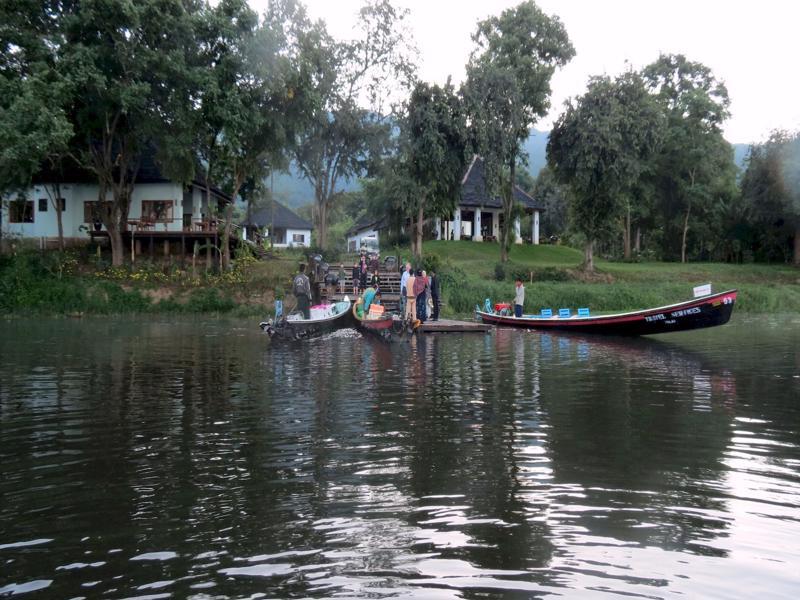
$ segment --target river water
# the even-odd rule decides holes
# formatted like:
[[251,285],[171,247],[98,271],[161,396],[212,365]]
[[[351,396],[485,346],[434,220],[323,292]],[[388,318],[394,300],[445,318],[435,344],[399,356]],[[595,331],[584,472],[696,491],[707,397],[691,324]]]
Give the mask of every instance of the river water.
[[300,345],[272,346],[251,322],[152,319],[13,320],[0,323],[0,594],[36,598],[535,598],[553,596],[572,598],[796,598],[800,581],[800,316],[754,317],[736,313],[728,326],[653,339],[587,338],[502,330],[484,334],[430,336],[393,347],[346,330]]

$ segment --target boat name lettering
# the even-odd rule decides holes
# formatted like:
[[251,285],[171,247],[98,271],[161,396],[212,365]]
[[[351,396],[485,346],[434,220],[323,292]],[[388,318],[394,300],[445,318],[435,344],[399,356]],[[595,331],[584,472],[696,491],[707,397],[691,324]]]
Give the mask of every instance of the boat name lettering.
[[676,311],[671,313],[670,317],[680,317],[695,314],[701,313],[701,309],[698,307],[694,307]]
[[657,315],[653,315],[645,316],[645,321],[648,322],[652,322],[656,321],[663,320],[666,318],[664,314],[655,314]]

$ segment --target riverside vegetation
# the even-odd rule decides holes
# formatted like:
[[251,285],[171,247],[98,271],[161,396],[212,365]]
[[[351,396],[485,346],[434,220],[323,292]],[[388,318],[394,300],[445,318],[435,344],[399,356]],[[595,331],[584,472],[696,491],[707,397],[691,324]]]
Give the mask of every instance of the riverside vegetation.
[[[573,248],[549,245],[512,247],[508,263],[498,263],[496,245],[487,243],[426,241],[423,267],[435,269],[442,277],[444,316],[470,317],[475,305],[487,298],[498,301],[512,298],[514,278],[521,277],[526,287],[526,312],[536,312],[543,307],[589,307],[593,312],[622,311],[666,304],[690,298],[692,286],[710,282],[715,290],[737,288],[740,292],[737,310],[758,313],[800,312],[800,270],[787,265],[710,263],[624,262],[598,261],[596,273],[588,276],[580,267],[583,253]],[[0,309],[6,314],[60,314],[65,315],[154,313],[194,314],[212,313],[243,317],[259,317],[272,312],[275,298],[286,299],[292,277],[302,253],[286,250],[263,262],[246,255],[237,257],[231,270],[224,273],[193,273],[191,268],[143,260],[134,267],[112,267],[85,249],[63,252],[26,251],[0,257]],[[411,253],[401,248],[393,251],[404,257]]]

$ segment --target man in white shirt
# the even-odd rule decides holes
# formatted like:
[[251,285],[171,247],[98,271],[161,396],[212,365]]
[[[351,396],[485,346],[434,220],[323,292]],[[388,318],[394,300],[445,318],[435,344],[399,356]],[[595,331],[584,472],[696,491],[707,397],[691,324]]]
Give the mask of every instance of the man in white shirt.
[[411,264],[406,262],[404,270],[401,277],[400,284],[400,310],[401,314],[405,314],[406,294],[406,287],[410,274]]
[[524,299],[525,291],[521,279],[517,278],[515,284],[514,315],[517,318],[521,318],[523,314]]

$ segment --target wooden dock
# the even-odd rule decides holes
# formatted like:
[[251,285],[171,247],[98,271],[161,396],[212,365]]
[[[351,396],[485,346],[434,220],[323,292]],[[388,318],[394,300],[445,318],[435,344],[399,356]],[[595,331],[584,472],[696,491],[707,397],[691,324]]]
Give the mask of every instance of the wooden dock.
[[445,319],[440,319],[436,321],[429,320],[420,326],[417,330],[423,333],[484,333],[490,330],[491,326],[483,323]]

